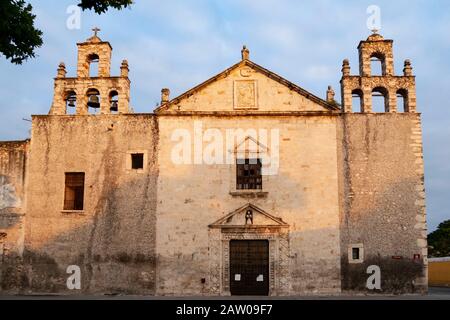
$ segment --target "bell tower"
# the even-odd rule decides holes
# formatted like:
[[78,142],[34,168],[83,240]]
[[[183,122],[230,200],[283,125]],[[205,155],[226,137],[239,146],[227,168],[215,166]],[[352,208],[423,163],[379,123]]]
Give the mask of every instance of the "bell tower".
[[99,28],[93,28],[94,35],[84,42],[77,44],[78,50],[77,77],[66,77],[66,68],[64,63],[60,63],[55,80],[53,104],[49,113],[53,115],[61,115],[74,114],[78,115],[101,114],[113,114],[117,113],[122,114],[130,113],[129,103],[130,97],[130,81],[128,77],[129,70],[127,61],[123,60],[120,69],[120,76],[111,76],[111,64],[112,48],[109,42],[102,41],[98,36]]
[[[104,42],[96,35],[100,30],[97,28],[93,28],[94,35],[85,42],[77,44],[78,50],[78,57],[77,78],[83,78],[92,76],[95,77],[110,77],[110,65],[112,52],[112,48],[109,42]],[[93,74],[92,70],[93,64],[98,64],[97,69],[97,74]]]
[[[366,41],[361,41],[358,47],[359,55],[359,75],[350,75],[350,65],[347,58],[343,62],[341,84],[341,91],[343,112],[352,112],[373,113],[373,105],[372,101],[374,96],[382,96],[384,99],[384,112],[388,113],[405,112],[416,113],[416,98],[415,77],[412,73],[412,69],[410,60],[405,60],[404,65],[403,75],[399,76],[395,75],[394,68],[393,45],[393,40],[385,40],[380,34],[374,33],[368,37]],[[376,74],[372,67],[374,63],[380,65],[380,73]],[[354,98],[359,98],[359,105],[355,105]]]

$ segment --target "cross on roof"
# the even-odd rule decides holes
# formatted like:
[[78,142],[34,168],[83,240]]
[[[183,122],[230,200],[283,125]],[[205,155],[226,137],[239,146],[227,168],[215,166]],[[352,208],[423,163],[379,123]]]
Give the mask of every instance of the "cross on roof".
[[94,36],[97,36],[97,33],[102,30],[97,27],[93,28],[92,31],[94,31]]

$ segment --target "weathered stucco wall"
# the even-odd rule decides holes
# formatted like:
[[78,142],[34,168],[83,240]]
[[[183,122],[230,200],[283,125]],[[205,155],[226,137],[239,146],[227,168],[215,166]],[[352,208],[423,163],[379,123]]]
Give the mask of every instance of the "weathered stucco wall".
[[[392,266],[400,260],[406,269],[414,256],[420,253],[420,269],[425,276],[415,282],[415,291],[426,289],[426,233],[420,114],[277,115],[235,115],[225,113],[212,115],[163,115],[37,116],[33,118],[32,142],[3,143],[0,149],[1,173],[4,178],[1,190],[9,190],[8,196],[2,195],[1,232],[8,235],[0,240],[15,254],[13,259],[2,261],[2,292],[66,293],[66,267],[77,264],[82,269],[82,288],[84,293],[125,293],[167,295],[196,295],[227,294],[222,282],[218,292],[213,279],[224,277],[223,260],[218,272],[214,267],[211,225],[231,212],[250,203],[288,224],[287,251],[278,240],[271,248],[277,250],[274,259],[287,261],[287,267],[276,271],[276,285],[271,295],[335,293],[345,290],[365,290],[358,283],[367,279],[366,264],[378,257],[382,268],[382,279],[391,277]],[[279,129],[279,173],[264,179],[262,194],[236,194],[234,164],[178,164],[173,162],[172,153],[179,140],[174,141],[172,136],[177,129],[184,129],[194,138],[194,128],[200,124],[203,134],[208,129],[216,129],[225,138],[229,129],[267,129],[270,139],[261,142],[272,151],[270,130]],[[86,172],[84,212],[68,212],[63,210],[65,172]],[[142,171],[126,170],[131,151],[146,153],[146,168]],[[363,244],[364,263],[348,264],[348,247],[353,244]],[[242,141],[235,140],[231,146],[223,145],[224,156]],[[27,200],[24,196],[25,166],[27,170]],[[194,140],[190,143],[194,162]],[[406,270],[399,273],[408,275],[415,270]],[[27,211],[25,228],[22,216]],[[203,141],[204,150],[210,143]]]
[[[339,128],[339,138],[343,141],[340,152],[341,196],[341,249],[344,278],[343,286],[349,285],[353,265],[348,265],[348,247],[353,244],[363,244],[365,262],[380,256],[382,263],[387,263],[386,270],[390,269],[393,262],[408,268],[408,264],[413,264],[414,255],[420,254],[419,264],[424,263],[423,278],[416,281],[416,287],[423,289],[426,284],[427,231],[426,224],[424,178],[420,115],[407,113],[395,114],[346,114],[342,116]],[[381,265],[382,278],[390,276],[384,272]],[[364,274],[364,281],[368,277]],[[362,269],[357,272],[366,272]]]
[[[157,252],[158,258],[157,295],[187,295],[210,294],[212,277],[222,278],[223,274],[210,275],[211,249],[209,245],[209,225],[249,202],[290,225],[289,232],[288,282],[278,286],[273,294],[335,293],[340,291],[339,205],[338,194],[336,116],[277,117],[263,116],[170,116],[159,115],[160,137],[157,232]],[[174,164],[170,155],[177,142],[171,140],[175,129],[185,129],[193,136],[194,122],[201,123],[204,131],[211,128],[218,129],[224,138],[228,129],[267,129],[276,129],[280,129],[280,168],[278,174],[267,178],[263,184],[263,190],[268,194],[254,197],[233,196],[230,192],[233,188],[233,164]],[[202,285],[201,278],[207,279]],[[228,152],[224,146],[224,153]]]
[[7,290],[18,285],[19,279],[13,275],[18,271],[13,262],[23,253],[24,229],[24,220],[26,199],[25,194],[26,164],[28,157],[28,151],[29,141],[0,142],[0,290]]
[[[157,123],[153,115],[99,115],[95,116],[33,116],[31,151],[29,167],[28,209],[29,213],[27,217],[25,261],[28,267],[26,275],[27,289],[34,292],[61,292],[66,290],[66,268],[70,265],[78,265],[82,272],[82,292],[99,293],[128,293],[153,294],[155,284],[155,220],[157,167],[156,160],[158,137]],[[84,212],[63,212],[65,172],[85,172]],[[143,171],[126,170],[130,151],[146,153],[146,163]]]

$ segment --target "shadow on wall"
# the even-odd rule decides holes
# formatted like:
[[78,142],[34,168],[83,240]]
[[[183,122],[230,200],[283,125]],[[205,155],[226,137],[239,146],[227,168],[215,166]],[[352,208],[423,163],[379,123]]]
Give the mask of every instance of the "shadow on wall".
[[[396,294],[409,293],[422,293],[426,291],[423,282],[427,270],[424,261],[423,249],[426,249],[426,236],[425,221],[418,220],[417,216],[422,214],[421,209],[415,202],[418,197],[418,192],[416,188],[418,178],[409,178],[387,187],[374,193],[370,199],[364,198],[354,202],[350,203],[349,213],[343,215],[341,234],[341,262],[342,286],[343,290],[356,291],[366,291],[372,293],[392,293]],[[366,290],[366,281],[369,276],[366,272],[369,265],[379,266],[381,270],[381,291]],[[349,263],[348,250],[350,244],[364,244],[364,263],[353,264]],[[419,246],[419,239],[423,239],[423,248]],[[371,203],[366,207],[362,204]]]
[[[0,277],[2,292],[39,293],[69,293],[66,286],[68,265],[77,265],[82,269],[82,293],[155,294],[157,260],[155,247],[156,209],[156,190],[150,189],[157,185],[158,174],[150,169],[148,174],[137,177],[119,185],[115,184],[113,165],[107,172],[93,210],[82,216],[75,214],[63,214],[53,221],[31,216],[28,221],[37,232],[46,233],[38,227],[53,223],[69,225],[74,221],[82,221],[81,226],[54,235],[37,248],[26,246],[23,257],[12,255],[3,257]],[[408,292],[415,270],[405,272],[407,266],[389,264],[386,260],[393,255],[403,255],[409,261],[418,248],[417,243],[421,230],[415,229],[418,208],[415,204],[417,179],[412,177],[384,186],[371,195],[351,203],[350,212],[341,223],[341,274],[343,287],[361,289],[361,280],[368,277],[364,268],[349,266],[346,260],[347,246],[351,243],[364,243],[367,261],[379,256],[379,262],[395,277],[405,273],[412,276],[395,280],[389,280],[393,291],[403,288]],[[340,266],[331,264],[330,254],[339,257],[338,252],[327,252],[320,250],[326,257],[308,260],[301,254],[291,258],[291,270],[294,277],[293,288],[312,292],[316,289],[326,287],[324,283]],[[325,233],[336,234],[335,242],[339,243],[338,232],[332,229],[320,229],[291,233],[291,247],[299,243],[313,251]],[[187,264],[182,262],[194,260],[193,256],[186,255],[169,262],[181,265],[179,272],[189,273],[187,266],[196,267],[195,262]],[[305,285],[301,284],[299,279],[315,279]],[[213,219],[204,222],[206,227]],[[39,223],[33,226],[33,219]],[[111,163],[106,159],[101,163]],[[285,221],[291,225],[295,222]]]
[[[155,288],[155,218],[156,199],[148,187],[157,180],[157,175],[149,173],[115,189],[111,185],[105,184],[107,197],[99,199],[95,211],[90,219],[81,226],[55,236],[38,248],[32,248],[26,246],[22,257],[15,253],[4,255],[0,270],[0,286],[3,293],[13,294],[42,293],[78,293],[67,289],[66,282],[69,276],[66,272],[68,266],[75,265],[81,268],[82,293],[123,294],[138,294],[153,295]],[[130,187],[135,191],[138,186],[142,192],[136,195],[142,199],[141,206],[132,206],[124,207],[128,201],[121,201],[122,205],[118,205],[119,199],[123,199],[124,195],[121,191]],[[60,223],[80,219],[80,214],[75,213],[67,214],[61,213]],[[37,227],[33,232],[39,232]]]
[[[349,264],[347,256],[343,255],[341,260],[345,261],[342,266],[342,289],[349,291],[365,291],[368,293],[378,293],[382,294],[391,293],[395,294],[416,293],[423,293],[423,286],[416,286],[416,279],[422,277],[424,272],[424,267],[422,261],[415,261],[411,259],[397,260],[390,257],[386,257],[371,255],[367,257],[363,263],[357,264]],[[368,290],[366,284],[368,279],[371,274],[367,274],[367,268],[372,265],[379,266],[381,273],[381,290]]]
[[[1,287],[3,292],[33,293],[77,293],[67,289],[66,282],[69,275],[65,272],[69,265],[78,265],[82,272],[82,293],[137,294],[155,295],[155,269],[157,263],[155,253],[155,221],[156,199],[150,199],[144,207],[125,208],[117,204],[120,198],[122,204],[128,204],[120,190],[138,186],[146,193],[145,186],[157,179],[156,174],[135,179],[115,190],[107,186],[108,197],[100,200],[91,222],[85,224],[73,230],[58,235],[37,249],[31,250],[27,248],[22,257],[14,255],[4,257],[1,272]],[[414,229],[414,216],[406,218],[407,224],[402,223],[404,218],[392,217],[376,204],[372,209],[352,218],[351,225],[359,231],[357,236],[353,231],[352,240],[367,243],[366,258],[364,264],[352,265],[348,264],[345,244],[341,253],[341,272],[343,289],[348,290],[364,291],[368,276],[366,272],[367,266],[373,264],[379,265],[382,270],[382,293],[392,292],[397,293],[416,292],[411,282],[423,272],[423,264],[413,262],[407,257],[403,260],[392,260],[391,256],[399,253],[406,254],[416,247],[417,230]],[[291,267],[293,279],[293,289],[311,293],[318,292],[323,288],[328,288],[326,283],[329,279],[334,284],[339,283],[339,265],[334,265],[331,256],[309,260],[303,255],[291,257]],[[291,233],[291,245],[299,244],[320,249],[323,254],[327,250],[319,247],[324,234],[335,235],[335,241],[339,241],[335,229],[320,229]],[[195,266],[194,256],[181,256],[170,264],[187,262],[183,271],[189,273],[187,266]],[[396,185],[379,194],[376,199],[383,199],[379,205],[386,206],[384,195],[400,188]],[[403,226],[415,232],[398,233]],[[78,217],[67,216],[60,219],[77,219]],[[310,279],[302,284],[300,279]],[[390,222],[384,221],[388,217],[392,218]],[[391,209],[397,210],[400,203]]]

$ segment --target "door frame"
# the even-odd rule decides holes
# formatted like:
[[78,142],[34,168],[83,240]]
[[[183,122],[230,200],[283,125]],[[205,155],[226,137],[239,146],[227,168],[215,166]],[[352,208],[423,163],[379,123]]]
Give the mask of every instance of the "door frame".
[[211,295],[227,296],[231,296],[230,287],[230,240],[269,240],[269,296],[289,295],[290,291],[289,270],[289,235],[288,228],[280,227],[258,227],[254,226],[251,228],[246,227],[224,228],[213,228],[209,230],[210,264],[209,286]]

